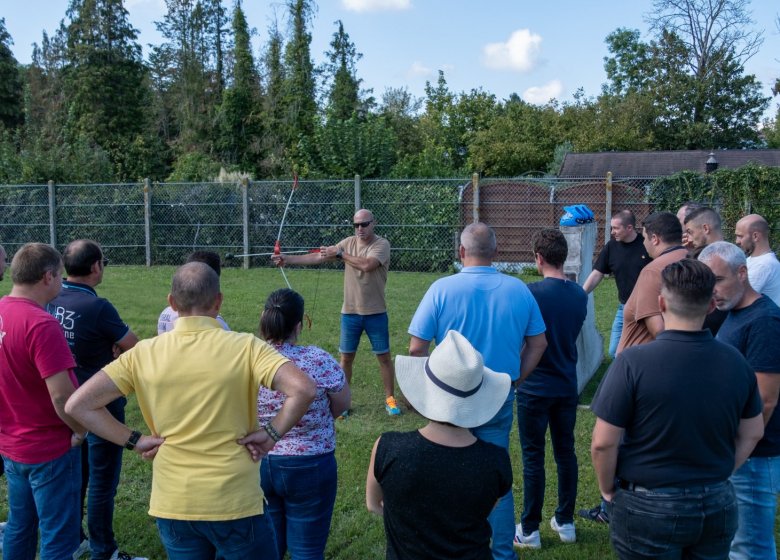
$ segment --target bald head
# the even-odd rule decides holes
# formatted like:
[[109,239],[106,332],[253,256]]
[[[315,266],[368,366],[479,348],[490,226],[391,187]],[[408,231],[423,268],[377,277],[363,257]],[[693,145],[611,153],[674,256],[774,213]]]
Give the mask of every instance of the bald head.
[[750,214],[740,219],[735,226],[735,243],[744,251],[747,256],[759,256],[767,253],[771,251],[769,244],[769,236],[770,230],[768,222],[761,216],[757,214]]
[[757,214],[751,214],[740,219],[738,223],[740,223],[746,227],[749,233],[757,232],[766,237],[768,237],[769,231],[769,226],[767,221],[761,216]]
[[198,314],[213,308],[220,296],[220,288],[219,277],[212,268],[202,262],[192,262],[179,267],[176,271],[173,278],[170,297],[174,308],[181,314]]
[[463,231],[461,235],[460,241],[463,253],[462,258],[479,260],[490,264],[496,252],[496,238],[495,233],[490,227],[483,223],[477,222],[468,225]]
[[374,221],[374,217],[373,213],[369,210],[365,209],[360,209],[355,213],[354,218],[355,223],[367,221]]
[[366,209],[360,209],[353,215],[353,224],[355,228],[355,234],[358,239],[359,243],[370,243],[374,241],[376,237],[374,230],[376,223],[373,213]]

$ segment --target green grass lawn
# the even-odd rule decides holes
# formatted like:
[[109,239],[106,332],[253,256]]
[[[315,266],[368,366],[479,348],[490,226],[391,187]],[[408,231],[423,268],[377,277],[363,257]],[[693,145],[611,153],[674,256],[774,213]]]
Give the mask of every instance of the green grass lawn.
[[[377,363],[364,336],[355,363],[353,386],[353,413],[349,420],[337,422],[337,457],[339,468],[339,487],[327,553],[328,558],[346,560],[383,559],[385,538],[381,519],[368,513],[364,504],[365,474],[373,442],[383,431],[416,429],[426,423],[419,415],[407,412],[399,417],[388,417],[385,412]],[[109,267],[98,293],[113,302],[124,319],[142,339],[156,335],[156,321],[169,290],[173,267]],[[116,501],[115,528],[120,547],[132,553],[155,559],[166,558],[153,519],[147,515],[152,466],[132,453],[125,453],[123,473]],[[317,345],[337,356],[339,317],[342,299],[342,275],[341,271],[289,269],[287,273],[291,286],[304,296],[313,323],[311,330],[304,330],[300,343]],[[282,277],[275,269],[225,269],[222,275],[222,290],[225,296],[222,314],[233,330],[255,332],[263,302],[269,293],[284,286]],[[408,347],[407,327],[420,299],[431,282],[442,275],[414,273],[391,272],[387,289],[392,353],[403,354]],[[523,552],[520,557],[541,559],[612,558],[607,527],[577,520],[578,541],[576,545],[563,545],[545,521],[541,527],[543,549]],[[589,447],[594,418],[587,409],[578,412],[576,432],[580,474],[577,507],[590,507],[598,502],[599,495],[589,456]],[[607,338],[617,301],[614,283],[608,279],[601,283],[596,292],[597,326]],[[518,517],[522,507],[522,467],[516,429],[510,449],[514,471],[515,510]],[[552,453],[547,451],[547,488],[544,515],[547,519],[553,515],[556,499],[556,480]],[[131,396],[128,406],[128,425],[145,430],[135,400]],[[582,402],[588,403],[604,370],[604,365],[583,393]],[[0,519],[5,517],[5,485],[0,485]],[[7,294],[11,286],[8,276],[0,286],[0,294]],[[535,281],[540,277],[528,276],[526,281]]]

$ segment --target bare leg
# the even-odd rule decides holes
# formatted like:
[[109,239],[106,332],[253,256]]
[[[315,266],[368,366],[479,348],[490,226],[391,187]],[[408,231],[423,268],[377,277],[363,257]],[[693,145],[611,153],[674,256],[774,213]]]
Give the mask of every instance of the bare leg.
[[340,358],[340,364],[345,373],[346,380],[350,387],[352,386],[353,363],[355,358],[356,353],[341,353]]
[[380,372],[385,392],[386,397],[390,397],[394,395],[394,383],[395,375],[394,368],[390,353],[388,351],[387,353],[376,355],[379,362]]

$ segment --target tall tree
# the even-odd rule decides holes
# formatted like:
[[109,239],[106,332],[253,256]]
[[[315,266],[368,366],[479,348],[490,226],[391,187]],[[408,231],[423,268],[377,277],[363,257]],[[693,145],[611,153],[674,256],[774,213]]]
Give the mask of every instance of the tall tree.
[[314,67],[310,55],[311,35],[308,29],[313,17],[315,6],[312,0],[286,0],[290,19],[291,37],[286,46],[284,59],[285,71],[284,103],[286,124],[288,156],[294,164],[303,164],[299,144],[305,138],[312,139],[317,119],[317,106],[315,94],[315,84]]
[[233,35],[233,60],[231,81],[229,87],[224,90],[222,103],[219,111],[220,133],[219,148],[223,161],[237,165],[244,171],[253,170],[257,165],[261,148],[261,139],[262,135],[260,83],[251,50],[249,29],[240,2],[236,2],[233,13],[232,25]]
[[221,91],[223,82],[221,53],[222,13],[214,8],[214,0],[165,0],[167,11],[162,21],[155,23],[165,42],[154,47],[150,56],[154,83],[163,89],[158,94],[163,98],[161,113],[169,119],[165,125],[172,143],[180,154],[195,150],[205,154],[213,153],[214,126],[216,110],[221,101]]
[[9,128],[14,128],[22,123],[22,84],[19,74],[18,63],[9,47],[14,43],[5,26],[5,19],[0,17],[0,123]]
[[139,162],[127,158],[134,153],[130,146],[151,142],[143,136],[148,130],[146,112],[150,94],[136,29],[130,25],[122,0],[71,0],[67,13],[70,22],[66,29],[65,65],[63,69],[63,82],[68,114],[67,128],[72,138],[81,137],[100,146],[108,152],[117,169],[117,179],[138,179],[137,173],[148,170]]
[[356,63],[362,58],[362,54],[357,52],[356,48],[345,31],[342,20],[337,20],[338,29],[333,35],[330,45],[331,49],[325,53],[329,63],[325,65],[326,78],[330,81],[327,104],[327,119],[348,120],[359,107],[359,89],[361,81],[356,77]]
[[605,85],[603,95],[614,95],[622,98],[635,97],[634,107],[647,110],[640,118],[641,123],[650,121],[656,149],[736,148],[754,145],[758,140],[757,125],[769,99],[760,94],[760,85],[754,76],[745,74],[744,67],[733,46],[723,45],[723,52],[711,52],[706,72],[694,71],[691,62],[693,55],[688,44],[673,30],[663,29],[656,38],[647,43],[642,42],[636,30],[618,29],[606,38],[611,56],[605,59],[605,67],[610,84]]
[[546,170],[553,157],[556,148],[563,140],[558,109],[554,104],[548,104],[541,107],[529,104],[513,96],[505,103],[502,111],[493,121],[491,126],[478,131],[472,143],[470,159],[475,169],[486,174],[496,176],[508,176]]
[[282,36],[275,22],[269,27],[269,38],[262,59],[262,63],[265,92],[263,103],[264,122],[266,127],[262,147],[263,158],[260,163],[260,172],[262,176],[275,177],[290,173],[288,168],[285,172],[285,148],[287,136],[284,129],[286,122],[286,115],[284,95],[286,81],[283,60],[283,51],[284,47]]

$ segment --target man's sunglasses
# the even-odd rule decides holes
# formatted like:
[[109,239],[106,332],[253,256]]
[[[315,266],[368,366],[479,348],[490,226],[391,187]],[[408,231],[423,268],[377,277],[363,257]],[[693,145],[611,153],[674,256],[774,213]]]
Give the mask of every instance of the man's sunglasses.
[[353,223],[354,228],[357,229],[360,227],[367,228],[373,221],[374,220],[370,220],[368,221]]

